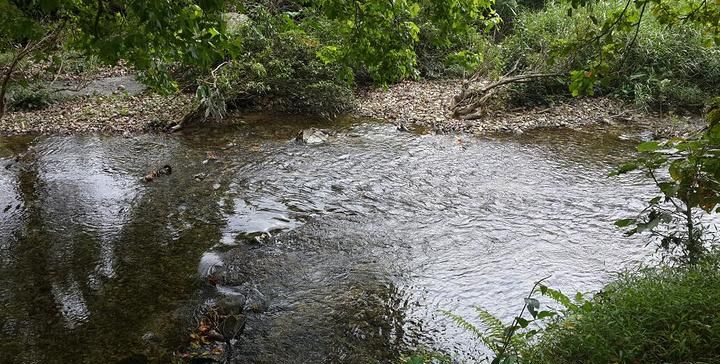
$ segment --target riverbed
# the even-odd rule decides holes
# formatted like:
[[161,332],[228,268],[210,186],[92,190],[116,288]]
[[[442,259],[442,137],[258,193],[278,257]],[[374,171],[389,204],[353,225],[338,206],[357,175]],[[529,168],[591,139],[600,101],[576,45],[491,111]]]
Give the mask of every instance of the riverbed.
[[[520,135],[478,137],[398,131],[392,124],[359,120],[331,123],[268,117],[216,128],[207,128],[176,135],[9,137],[0,142],[0,363],[137,363],[170,360],[186,348],[193,310],[207,301],[235,294],[258,302],[247,314],[246,330],[233,342],[233,360],[240,363],[388,363],[418,349],[438,350],[453,355],[459,363],[482,359],[485,350],[438,312],[445,309],[473,320],[476,305],[508,320],[536,280],[548,276],[547,284],[569,293],[597,290],[617,272],[637,265],[653,252],[642,238],[625,238],[612,221],[636,213],[653,190],[648,181],[639,174],[607,177],[614,166],[630,157],[643,133],[623,127],[597,127],[580,130],[537,130]],[[306,145],[293,140],[298,131],[311,127],[324,128],[331,136],[322,145]],[[149,170],[170,164],[173,174],[147,182],[141,179]],[[222,281],[214,286],[207,283],[207,276],[222,271]]]

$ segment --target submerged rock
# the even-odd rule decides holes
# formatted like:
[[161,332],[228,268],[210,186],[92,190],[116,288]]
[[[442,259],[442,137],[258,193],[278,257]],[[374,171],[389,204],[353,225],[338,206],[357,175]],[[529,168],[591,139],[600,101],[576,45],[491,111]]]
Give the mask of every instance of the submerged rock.
[[150,182],[154,181],[157,177],[164,175],[171,175],[172,173],[172,169],[170,165],[164,165],[163,167],[151,171],[141,179],[145,182]]
[[305,129],[299,132],[296,137],[295,140],[302,143],[310,145],[314,145],[323,144],[327,142],[329,138],[329,134],[320,129],[312,128],[308,128],[310,129]]
[[223,297],[217,302],[217,306],[220,313],[224,315],[237,315],[243,313],[246,302],[247,301],[244,295],[239,294],[235,295],[228,295]]
[[162,342],[161,338],[155,333],[150,331],[151,332],[147,332],[142,336],[142,340],[145,345],[157,345]]
[[246,298],[245,306],[244,310],[250,312],[259,313],[264,312],[269,308],[269,304],[264,294],[256,288],[253,287],[248,290]]

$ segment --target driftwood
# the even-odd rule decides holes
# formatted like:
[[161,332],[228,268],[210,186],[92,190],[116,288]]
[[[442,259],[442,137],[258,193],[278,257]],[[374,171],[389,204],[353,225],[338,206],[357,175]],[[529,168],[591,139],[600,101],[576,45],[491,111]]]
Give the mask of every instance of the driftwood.
[[[453,117],[458,119],[469,120],[481,118],[484,114],[484,110],[482,108],[487,102],[497,91],[502,86],[515,83],[522,83],[541,78],[556,77],[563,75],[559,73],[532,73],[510,76],[517,68],[518,62],[516,62],[512,69],[498,80],[486,85],[482,85],[480,75],[476,73],[464,83],[460,94],[453,97],[450,107]],[[476,84],[481,84],[481,87],[472,87]]]
[[189,127],[206,121],[210,116],[207,109],[204,105],[200,105],[191,111],[184,115],[182,119],[178,122],[174,122],[166,126],[165,130],[169,133],[173,133]]

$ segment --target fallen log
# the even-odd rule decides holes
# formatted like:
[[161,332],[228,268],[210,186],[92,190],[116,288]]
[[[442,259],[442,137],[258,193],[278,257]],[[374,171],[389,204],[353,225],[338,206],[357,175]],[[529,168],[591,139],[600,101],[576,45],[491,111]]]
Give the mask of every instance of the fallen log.
[[460,94],[456,95],[452,100],[450,108],[452,111],[452,116],[457,119],[470,120],[481,118],[484,113],[482,108],[501,86],[517,83],[529,82],[536,79],[563,76],[563,74],[557,73],[529,73],[512,76],[507,75],[494,82],[478,88],[472,88],[473,81],[466,82]]

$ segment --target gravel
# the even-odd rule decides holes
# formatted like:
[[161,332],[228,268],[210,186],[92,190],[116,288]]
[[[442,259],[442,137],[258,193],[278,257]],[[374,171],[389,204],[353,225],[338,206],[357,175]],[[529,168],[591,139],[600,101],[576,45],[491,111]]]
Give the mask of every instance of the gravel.
[[[601,97],[568,99],[551,107],[490,110],[483,118],[475,120],[463,120],[453,119],[448,108],[451,98],[460,91],[461,80],[445,80],[441,81],[407,81],[385,88],[368,88],[356,90],[358,105],[352,116],[386,120],[406,127],[415,125],[441,133],[457,132],[477,134],[498,133],[519,133],[538,128],[577,128],[595,124],[631,123],[649,125],[652,129],[662,124],[663,118],[637,110],[619,101]],[[184,115],[193,110],[193,96],[186,94],[162,96],[146,92],[134,94],[122,90],[109,95],[96,95],[67,99],[42,110],[27,112],[11,112],[0,120],[0,135],[37,134],[104,133],[121,134],[162,130],[169,124],[181,120]],[[104,77],[119,77],[110,73]]]
[[451,117],[449,107],[452,97],[460,92],[461,80],[445,80],[443,81],[408,81],[397,84],[385,89],[363,89],[358,94],[358,107],[354,116],[388,120],[403,125],[415,125],[431,128],[438,132],[460,132],[478,134],[505,132],[518,133],[537,128],[576,128],[599,123],[636,122],[650,122],[657,117],[635,110],[619,101],[601,97],[570,99],[551,107],[490,110],[483,118],[475,120],[458,120]]
[[151,94],[142,94],[132,95],[123,93],[118,95],[82,97],[60,102],[42,110],[23,112],[10,112],[0,120],[0,135],[37,134],[65,134],[106,133],[117,134],[155,130],[161,129],[170,123],[179,120],[193,108],[192,95],[181,94],[169,96],[163,96]]

